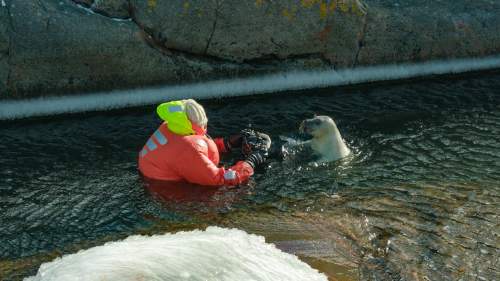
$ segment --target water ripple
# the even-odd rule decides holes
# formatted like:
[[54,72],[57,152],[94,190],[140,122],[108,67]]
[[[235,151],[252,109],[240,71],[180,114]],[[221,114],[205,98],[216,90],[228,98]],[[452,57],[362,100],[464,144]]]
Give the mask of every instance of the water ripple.
[[[108,235],[126,235],[135,233],[159,220],[166,220],[175,225],[202,215],[209,222],[237,210],[261,216],[269,209],[278,209],[286,214],[304,210],[313,217],[324,212],[334,212],[335,216],[315,221],[295,217],[287,232],[310,228],[319,230],[320,238],[337,243],[344,237],[355,237],[360,252],[356,259],[366,262],[371,271],[380,270],[380,280],[397,276],[404,280],[454,280],[472,278],[500,279],[495,264],[498,259],[498,208],[500,202],[500,98],[498,91],[500,80],[497,72],[460,79],[438,79],[398,84],[316,90],[257,97],[205,101],[210,120],[209,131],[212,135],[224,135],[235,132],[248,123],[273,135],[298,138],[297,129],[301,120],[315,113],[333,116],[354,154],[349,159],[336,163],[322,164],[310,163],[299,157],[282,161],[272,160],[268,169],[258,172],[253,181],[244,188],[214,192],[203,200],[163,201],[144,190],[136,169],[137,152],[159,122],[152,107],[127,111],[59,117],[48,120],[34,120],[2,124],[0,131],[0,213],[1,259],[16,259],[61,249],[80,242],[97,240]],[[322,224],[331,225],[334,219],[339,219],[335,226],[339,234],[333,238]],[[360,224],[355,228],[339,212]],[[274,222],[267,221],[268,234],[272,235]],[[303,242],[300,252],[309,253],[303,248],[311,244]],[[303,240],[307,234],[305,230],[300,232]],[[341,261],[352,266],[344,257]]]

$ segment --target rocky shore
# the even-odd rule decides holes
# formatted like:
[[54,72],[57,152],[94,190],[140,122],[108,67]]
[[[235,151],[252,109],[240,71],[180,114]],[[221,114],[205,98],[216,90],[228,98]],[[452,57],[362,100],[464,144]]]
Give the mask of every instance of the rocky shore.
[[439,59],[488,56],[500,53],[500,2],[489,0],[465,0],[447,1],[425,0],[396,1],[382,0],[200,0],[170,1],[146,0],[0,0],[0,99],[11,99],[103,90],[139,87],[162,84],[179,84],[210,79],[237,77],[288,70],[337,69],[368,65],[417,62]]

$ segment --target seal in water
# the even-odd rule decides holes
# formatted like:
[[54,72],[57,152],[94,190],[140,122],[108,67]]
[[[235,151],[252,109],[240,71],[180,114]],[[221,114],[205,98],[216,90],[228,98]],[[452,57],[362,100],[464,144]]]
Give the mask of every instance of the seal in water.
[[328,116],[315,116],[312,118],[303,120],[299,129],[301,132],[312,136],[312,139],[303,144],[310,146],[316,155],[320,157],[320,161],[329,162],[338,160],[347,156],[350,154],[350,150],[345,143],[333,119]]

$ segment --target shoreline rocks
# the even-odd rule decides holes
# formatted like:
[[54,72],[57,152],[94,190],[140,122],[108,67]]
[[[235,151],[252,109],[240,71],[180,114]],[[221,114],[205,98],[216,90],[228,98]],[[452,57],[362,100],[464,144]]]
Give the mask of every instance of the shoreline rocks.
[[227,0],[146,1],[134,0],[52,0],[37,1],[3,0],[0,4],[0,99],[14,99],[169,84],[179,84],[212,79],[228,78],[290,70],[336,69],[370,65],[417,62],[439,59],[488,56],[500,53],[500,3],[486,0],[471,1],[461,0],[450,2],[424,0],[400,2],[381,0],[295,0],[277,1],[263,0],[249,1]]

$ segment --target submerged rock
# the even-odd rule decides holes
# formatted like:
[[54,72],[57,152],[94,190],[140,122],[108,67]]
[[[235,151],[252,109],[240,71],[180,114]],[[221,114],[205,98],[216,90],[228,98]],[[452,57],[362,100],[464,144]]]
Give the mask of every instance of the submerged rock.
[[423,61],[427,60],[491,55],[500,51],[500,3],[486,0],[470,1],[407,1],[403,3],[380,0],[300,0],[274,1],[266,0],[244,1],[231,0],[187,1],[64,0],[28,1],[4,0],[0,8],[0,99],[30,96],[44,96],[53,94],[135,87],[158,84],[176,84],[209,79],[234,77],[294,69],[340,68],[365,65]]

